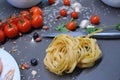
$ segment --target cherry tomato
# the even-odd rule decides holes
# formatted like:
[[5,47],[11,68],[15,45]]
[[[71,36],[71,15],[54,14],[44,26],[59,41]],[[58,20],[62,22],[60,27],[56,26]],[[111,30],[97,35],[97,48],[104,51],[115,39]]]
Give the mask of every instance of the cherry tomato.
[[94,17],[93,15],[90,19],[90,21],[91,23],[96,25],[100,23],[100,17],[96,15]]
[[67,10],[65,9],[61,9],[63,10],[60,10],[59,14],[64,17],[67,16]]
[[70,2],[71,4],[70,0],[63,0],[64,5],[69,6],[70,6]]
[[73,21],[72,22],[68,22],[66,25],[66,27],[67,29],[72,31],[76,29],[77,25],[77,23]]
[[55,2],[55,0],[48,0],[49,5],[50,4],[54,4]]
[[43,19],[41,15],[35,14],[31,16],[33,17],[32,18],[31,23],[34,28],[41,28],[43,24]]
[[6,26],[4,28],[4,32],[6,36],[6,37],[11,38],[15,38],[18,34],[18,29],[16,25],[12,23],[8,23],[10,24],[6,24]]
[[78,18],[78,12],[72,12],[71,15],[71,17],[75,19]]
[[30,12],[25,10],[23,11],[22,11],[20,16],[22,16],[28,19],[30,19]]
[[0,43],[3,42],[4,42],[5,38],[5,36],[4,31],[0,30]]
[[2,20],[0,20],[0,27],[2,24]]
[[0,30],[3,30],[3,23],[1,19],[0,22]]
[[9,18],[7,18],[7,21],[14,24],[18,24],[16,23],[20,20],[14,15]]
[[42,9],[36,6],[35,6],[30,9],[30,13],[34,14],[38,14],[42,16],[43,14]]
[[20,20],[17,25],[19,31],[23,33],[26,33],[30,31],[31,27],[31,23],[28,19],[24,18],[20,19]]
[[7,24],[7,22],[5,22],[1,25],[1,29],[4,30],[4,29]]

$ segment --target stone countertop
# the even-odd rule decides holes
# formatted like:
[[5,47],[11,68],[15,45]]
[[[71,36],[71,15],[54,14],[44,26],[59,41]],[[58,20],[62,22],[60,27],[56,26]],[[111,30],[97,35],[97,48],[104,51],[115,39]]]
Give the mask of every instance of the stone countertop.
[[[66,18],[61,18],[57,21],[55,21],[55,17],[60,13],[58,13],[60,9],[65,8],[69,11],[68,12],[69,14],[72,10],[72,8],[70,7],[66,7],[62,4],[62,0],[56,0],[56,3],[53,5],[41,4],[37,4],[43,9],[44,23],[45,25],[49,27],[49,30],[46,31],[41,29],[37,29],[27,34],[24,34],[23,36],[16,39],[10,39],[3,44],[0,44],[0,48],[5,48],[6,51],[10,52],[10,54],[14,57],[18,64],[19,65],[23,63],[26,63],[30,65],[30,69],[25,70],[21,70],[20,68],[21,76],[21,80],[96,80],[120,80],[120,69],[119,71],[120,65],[120,60],[119,62],[120,56],[120,39],[115,39],[117,40],[111,39],[112,40],[101,39],[97,39],[97,41],[102,51],[103,55],[103,57],[100,63],[89,69],[80,69],[76,68],[74,72],[71,74],[64,75],[62,76],[58,76],[52,73],[45,69],[45,67],[43,63],[43,60],[46,54],[46,52],[45,51],[48,46],[52,40],[52,38],[43,38],[41,42],[37,42],[37,43],[32,41],[32,36],[34,32],[38,32],[40,34],[46,32],[52,32],[56,30],[54,29],[56,26],[69,21],[70,17],[70,16],[64,17]],[[99,0],[70,0],[74,2],[76,1],[81,3],[82,5],[82,9],[79,15],[79,19],[76,20],[79,24],[82,19],[88,19],[93,15],[99,15],[101,19],[101,23],[97,26],[99,27],[104,26],[108,25],[107,26],[116,24],[120,22],[120,9],[118,9],[107,6],[104,4]],[[20,9],[13,7],[6,2],[6,0],[0,0],[0,19],[4,21],[5,21],[5,19],[11,15],[15,14],[17,15],[24,9]],[[34,58],[38,59],[38,65],[33,67],[32,65],[31,67],[30,61],[33,57]],[[36,75],[35,79],[33,79],[31,72],[34,70],[37,71],[37,75]],[[114,31],[114,29],[110,30],[113,31]],[[12,51],[15,50],[16,48],[16,51]]]

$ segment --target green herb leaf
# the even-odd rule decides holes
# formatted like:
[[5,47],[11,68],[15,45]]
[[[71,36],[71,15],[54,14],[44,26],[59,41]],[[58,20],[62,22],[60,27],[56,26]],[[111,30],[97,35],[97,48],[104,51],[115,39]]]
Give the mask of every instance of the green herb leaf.
[[120,24],[117,24],[116,27],[117,30],[120,30]]
[[68,32],[69,31],[65,26],[67,25],[63,24],[58,26],[55,28],[55,30],[63,32]]
[[65,24],[62,24],[58,26],[55,28],[55,30],[60,31],[62,27],[63,29],[65,26]]
[[85,30],[89,33],[91,33],[98,30],[98,28],[88,28]]
[[63,32],[69,32],[71,30],[68,30],[65,26],[63,29],[62,27],[60,31]]
[[73,17],[72,19],[71,17],[70,22],[74,21]]

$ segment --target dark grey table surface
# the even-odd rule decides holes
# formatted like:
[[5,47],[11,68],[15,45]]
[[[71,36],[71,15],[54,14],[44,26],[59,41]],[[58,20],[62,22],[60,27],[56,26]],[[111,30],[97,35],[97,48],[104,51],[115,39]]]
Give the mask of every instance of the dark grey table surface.
[[[5,50],[9,52],[10,51],[14,49],[18,49],[17,50],[16,52],[12,52],[11,55],[14,57],[18,64],[19,65],[23,63],[26,63],[30,65],[30,60],[33,58],[39,59],[38,60],[39,63],[36,67],[30,66],[30,69],[26,70],[21,70],[20,68],[21,76],[21,80],[33,80],[31,72],[32,70],[36,70],[37,72],[36,80],[120,80],[120,39],[112,39],[108,40],[104,39],[97,39],[97,41],[102,51],[103,57],[99,64],[95,65],[93,68],[87,69],[78,69],[76,68],[74,72],[71,74],[67,74],[62,76],[58,76],[52,73],[45,69],[45,67],[43,63],[43,60],[46,54],[45,50],[51,42],[52,38],[43,38],[41,42],[36,43],[31,41],[32,40],[32,36],[34,32],[38,32],[40,34],[45,32],[53,32],[56,25],[58,25],[62,23],[68,22],[70,18],[70,16],[66,17],[68,18],[62,18],[58,20],[60,21],[55,22],[55,16],[58,15],[58,11],[62,8],[63,8],[62,0],[57,0],[57,3],[54,5],[50,6],[44,5],[44,7],[42,7],[44,14],[44,24],[50,27],[48,31],[45,31],[40,29],[34,30],[30,33],[28,34],[24,34],[23,36],[16,39],[10,39],[6,42],[5,43],[0,45],[0,48],[5,48]],[[79,19],[75,20],[80,23],[80,21],[86,18],[88,18],[92,15],[99,15],[101,19],[101,23],[97,26],[107,26],[116,24],[120,22],[120,9],[112,8],[102,3],[101,0],[78,0],[82,5],[83,8],[80,14],[79,15]],[[4,22],[5,20],[5,19],[11,15],[15,14],[19,14],[23,9],[20,9],[13,7],[6,2],[6,0],[0,0],[0,20],[1,18]],[[110,30],[112,31],[116,30],[114,28]],[[71,10],[71,8],[66,8],[68,9]],[[41,4],[37,5],[40,6],[41,6]],[[71,1],[75,1],[77,0],[73,0]]]

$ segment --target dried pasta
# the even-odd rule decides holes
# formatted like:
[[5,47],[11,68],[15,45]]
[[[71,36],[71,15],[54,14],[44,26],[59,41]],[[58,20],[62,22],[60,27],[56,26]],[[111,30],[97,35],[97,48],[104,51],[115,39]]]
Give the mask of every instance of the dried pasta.
[[47,53],[44,59],[44,63],[47,69],[52,72],[58,75],[62,75],[63,72],[68,73],[72,73],[73,71],[76,67],[76,66],[80,68],[85,68],[93,66],[96,60],[97,60],[102,56],[101,51],[97,43],[96,44],[96,39],[94,39],[86,37],[78,36],[80,37],[73,37],[69,35],[65,34],[61,34],[57,36],[56,36],[50,44],[46,50]]

